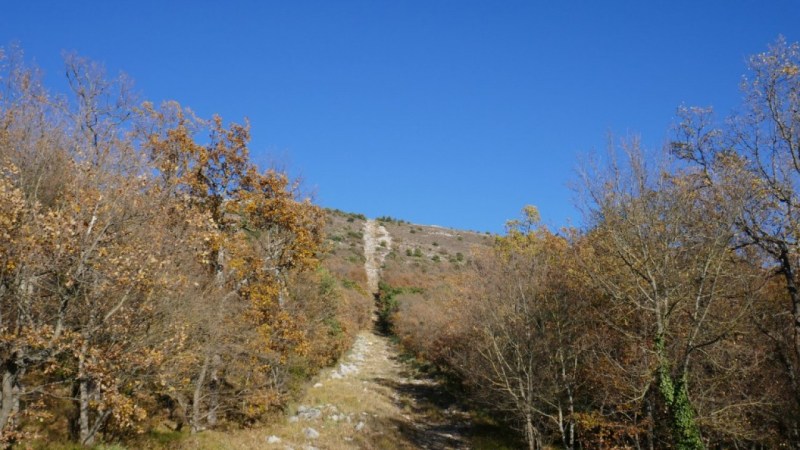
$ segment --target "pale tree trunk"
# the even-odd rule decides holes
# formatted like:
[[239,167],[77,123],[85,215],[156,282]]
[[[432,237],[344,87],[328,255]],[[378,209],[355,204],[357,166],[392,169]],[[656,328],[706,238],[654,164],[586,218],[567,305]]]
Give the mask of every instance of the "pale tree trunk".
[[195,389],[193,394],[192,405],[191,430],[192,435],[202,430],[201,422],[202,420],[202,407],[203,387],[208,369],[210,364],[210,358],[206,356],[195,384]]
[[89,392],[88,381],[82,378],[79,380],[79,425],[80,441],[88,445],[91,445],[91,441],[86,442],[89,437]]
[[538,450],[542,448],[541,439],[538,431],[533,423],[533,418],[530,413],[526,413],[525,418],[525,432],[526,438],[528,445],[529,450]]
[[77,380],[78,384],[78,426],[79,438],[81,442],[85,442],[89,432],[89,392],[88,381],[85,367],[86,363],[85,359],[88,351],[88,345],[85,340],[82,345],[78,358],[78,376]]
[[79,355],[78,378],[79,436],[81,444],[88,446],[93,445],[97,433],[111,414],[112,410],[108,408],[101,414],[97,415],[92,424],[91,419],[90,403],[93,398],[96,402],[100,397],[99,392],[96,391],[94,382],[86,370],[86,360],[88,353],[88,344],[84,341]]
[[21,390],[18,384],[18,371],[16,365],[12,362],[8,362],[3,372],[2,381],[2,390],[0,393],[3,397],[0,401],[0,434],[8,428],[12,428],[14,424],[13,417],[18,409],[19,401],[19,397]]
[[[567,395],[567,407],[568,417],[565,422],[559,401],[559,427],[561,432],[563,445],[567,449],[574,449],[574,397],[570,381],[567,375],[567,362],[564,356],[564,344],[558,354],[560,365],[560,375],[562,383]],[[577,357],[574,363],[577,367]]]
[[569,417],[565,418],[562,410],[560,406],[558,412],[558,426],[564,448],[570,450],[574,448],[574,426],[573,419],[574,409],[571,391],[568,388],[568,411]]
[[219,401],[220,381],[219,370],[221,366],[221,357],[216,353],[212,358],[211,367],[209,392],[210,392],[209,404],[208,423],[209,427],[214,427],[217,423],[217,412],[219,408]]
[[88,434],[86,438],[82,443],[85,445],[92,445],[97,432],[98,432],[110,415],[112,411],[111,409],[106,409],[102,414],[96,417],[95,421],[93,425],[89,430]]

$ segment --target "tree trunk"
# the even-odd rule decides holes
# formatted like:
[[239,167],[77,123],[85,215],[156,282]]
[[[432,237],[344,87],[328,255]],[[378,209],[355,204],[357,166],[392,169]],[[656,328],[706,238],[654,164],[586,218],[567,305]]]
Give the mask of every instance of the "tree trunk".
[[575,415],[574,406],[574,400],[572,390],[569,386],[567,389],[568,397],[568,405],[569,417],[567,423],[567,440],[564,447],[570,450],[574,449],[574,419]]
[[221,357],[216,353],[212,358],[211,367],[209,391],[210,395],[209,404],[208,423],[209,427],[214,427],[217,423],[217,413],[219,406],[219,398],[220,384],[219,369],[221,365]]
[[532,417],[530,414],[526,414],[525,419],[525,432],[529,450],[538,450],[542,448],[541,442],[538,430],[535,427],[533,423]]
[[656,337],[655,342],[656,355],[658,359],[657,380],[658,391],[667,406],[670,419],[670,426],[675,447],[680,450],[699,450],[705,448],[701,436],[700,431],[695,419],[695,413],[688,397],[687,376],[685,371],[680,374],[680,378],[675,383],[670,372],[670,364],[666,354],[666,348],[663,333],[659,332]]
[[645,403],[647,422],[648,420],[647,430],[647,434],[648,450],[654,450],[654,446],[655,432],[654,430],[655,420],[653,412],[652,402],[648,399]]
[[85,445],[92,445],[93,441],[89,434],[89,389],[88,380],[81,378],[79,381],[79,431],[80,441]]
[[80,442],[86,445],[92,445],[93,441],[93,437],[90,433],[89,422],[89,407],[91,391],[89,376],[86,372],[86,356],[88,352],[88,345],[85,340],[81,347],[78,360],[78,376],[77,380],[78,384],[78,429]]
[[83,445],[91,446],[94,442],[94,438],[96,434],[104,424],[107,419],[110,415],[112,411],[111,409],[107,409],[100,415],[95,419],[95,422],[89,431],[86,437],[82,442]]
[[13,427],[13,417],[16,409],[18,409],[18,399],[20,392],[17,382],[17,366],[12,362],[7,362],[4,367],[2,379],[2,390],[0,393],[2,400],[0,400],[0,433],[4,432],[8,428]]
[[184,425],[189,424],[188,411],[188,399],[180,393],[176,393],[172,398],[177,405],[177,407],[171,405],[169,417],[176,422],[175,431],[181,431]]
[[789,295],[792,306],[794,355],[796,361],[800,361],[800,290],[797,285],[795,269],[790,256],[789,251],[786,245],[781,245],[779,260],[781,264],[781,271],[784,275],[787,291]]
[[688,397],[685,375],[675,384],[666,369],[661,366],[659,376],[659,391],[667,406],[670,419],[670,426],[676,448],[682,450],[700,450],[705,448],[695,418],[694,411]]
[[[798,375],[797,368],[800,363],[800,290],[797,285],[795,268],[787,245],[782,243],[778,258],[780,263],[781,271],[784,277],[786,289],[790,299],[792,307],[792,320],[793,318],[792,331],[793,335],[791,352],[787,348],[787,354],[781,358],[793,389],[796,406],[800,408],[800,380],[798,380]],[[796,436],[799,422],[796,419],[794,424]],[[795,444],[795,448],[800,448],[800,444]]]
[[202,401],[203,387],[210,362],[210,358],[206,356],[195,384],[195,389],[193,394],[192,405],[191,432],[193,434],[202,430],[201,422],[202,420]]

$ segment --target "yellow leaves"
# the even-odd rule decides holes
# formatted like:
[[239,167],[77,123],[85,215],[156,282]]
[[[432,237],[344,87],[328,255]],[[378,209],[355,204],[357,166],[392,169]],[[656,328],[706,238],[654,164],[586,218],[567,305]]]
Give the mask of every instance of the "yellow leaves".
[[[60,179],[48,181],[48,198],[41,202],[34,199],[44,191],[17,185],[29,174],[0,158],[0,276],[17,290],[10,298],[26,300],[2,311],[3,322],[18,326],[4,330],[0,339],[12,346],[62,351],[50,364],[29,371],[43,383],[59,377],[58,390],[82,376],[92,381],[94,411],[111,411],[111,421],[104,433],[135,431],[147,416],[147,379],[157,391],[183,395],[192,389],[209,348],[218,345],[231,382],[250,381],[254,392],[244,403],[254,415],[266,404],[280,403],[280,390],[267,390],[274,365],[287,365],[291,357],[304,357],[313,351],[309,324],[301,308],[289,310],[279,304],[280,296],[288,296],[287,283],[297,271],[314,267],[322,239],[323,219],[321,209],[298,197],[299,184],[275,169],[260,173],[249,157],[249,125],[226,124],[217,116],[208,124],[172,103],[157,109],[148,102],[131,111],[138,128],[128,130],[114,122],[95,144],[76,132],[74,151],[20,142],[20,148],[40,148],[43,160],[52,157]],[[32,325],[29,330],[14,322],[20,310]],[[203,128],[211,134],[207,143],[199,143],[194,136]],[[45,326],[59,325],[59,338]]]
[[800,69],[797,65],[793,64],[787,64],[780,69],[781,73],[790,77],[793,77],[800,73]]

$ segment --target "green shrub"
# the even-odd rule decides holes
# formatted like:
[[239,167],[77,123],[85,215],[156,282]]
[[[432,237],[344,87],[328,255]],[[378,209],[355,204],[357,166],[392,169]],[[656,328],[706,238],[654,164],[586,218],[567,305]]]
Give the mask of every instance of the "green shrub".
[[378,327],[383,333],[390,334],[392,330],[391,316],[398,310],[399,306],[396,296],[404,291],[402,288],[395,288],[381,281],[379,284],[379,292],[377,297],[378,309]]
[[398,295],[406,293],[417,294],[421,294],[425,291],[419,287],[394,287],[380,280],[379,285],[379,292],[377,297],[378,315],[378,326],[381,332],[388,334],[392,334],[394,330],[393,315],[399,310],[399,303],[397,299]]
[[345,278],[341,280],[342,286],[348,289],[357,289],[358,285],[358,283],[352,280]]

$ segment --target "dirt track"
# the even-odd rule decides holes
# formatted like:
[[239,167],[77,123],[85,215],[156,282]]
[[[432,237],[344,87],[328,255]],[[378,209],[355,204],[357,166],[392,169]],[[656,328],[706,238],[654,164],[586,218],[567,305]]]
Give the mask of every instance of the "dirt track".
[[[470,415],[456,406],[455,398],[448,395],[441,382],[417,371],[412,364],[403,360],[397,346],[376,330],[364,330],[357,337],[353,346],[336,367],[323,371],[288,417],[263,428],[219,436],[219,440],[208,448],[221,448],[328,449],[456,449],[469,448],[467,436],[472,426]],[[385,228],[369,220],[364,227],[365,266],[370,290],[377,293],[382,262],[391,249],[391,238]]]

